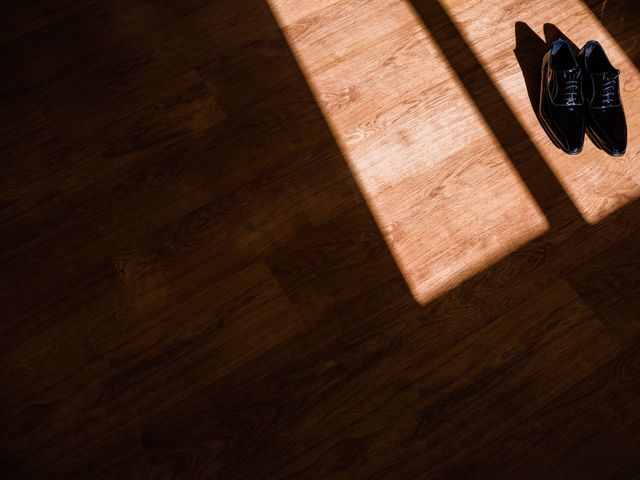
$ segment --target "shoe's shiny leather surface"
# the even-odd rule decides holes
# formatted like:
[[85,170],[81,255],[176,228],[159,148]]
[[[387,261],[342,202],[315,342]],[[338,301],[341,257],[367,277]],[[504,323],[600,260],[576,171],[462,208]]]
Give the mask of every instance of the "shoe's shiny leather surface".
[[624,154],[627,144],[627,129],[625,115],[620,96],[619,79],[619,71],[611,65],[603,49],[599,43],[594,41],[588,41],[578,55],[578,62],[584,73],[583,91],[586,104],[586,127],[588,135],[597,146],[613,156],[619,156]]
[[582,72],[572,53],[568,43],[563,39],[558,39],[552,43],[551,47],[543,59],[539,109],[540,120],[547,133],[555,144],[565,152],[571,154],[577,154],[582,150],[584,139],[584,109],[582,91]]

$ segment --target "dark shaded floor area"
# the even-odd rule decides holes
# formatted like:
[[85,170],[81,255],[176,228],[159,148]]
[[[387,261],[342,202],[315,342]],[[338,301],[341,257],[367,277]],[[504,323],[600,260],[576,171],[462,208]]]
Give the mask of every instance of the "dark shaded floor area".
[[[632,478],[640,469],[640,207],[636,200],[595,226],[584,222],[497,91],[456,32],[455,25],[435,3],[414,2],[430,32],[452,55],[447,59],[477,105],[552,224],[551,230],[422,308],[414,301],[267,4],[263,0],[155,2],[39,1],[2,8],[0,46],[3,58],[0,192],[2,312],[0,465],[10,478],[292,478]],[[639,58],[632,28],[605,24],[633,59]]]

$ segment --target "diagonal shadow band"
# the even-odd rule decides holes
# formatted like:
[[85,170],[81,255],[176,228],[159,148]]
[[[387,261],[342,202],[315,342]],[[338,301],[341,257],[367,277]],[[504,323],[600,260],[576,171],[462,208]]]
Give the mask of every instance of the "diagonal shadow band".
[[577,57],[580,47],[573,42],[570,38],[555,25],[551,23],[545,23],[543,27],[546,45],[550,47],[553,42],[558,39],[564,39],[568,43],[573,55]]
[[586,224],[586,223],[562,186],[484,69],[441,4],[435,0],[411,0],[413,6],[451,67],[517,171],[533,197],[546,216],[551,228],[558,228],[570,223]]
[[583,0],[583,3],[591,10],[593,14],[615,40],[617,44],[621,47],[638,68],[640,69],[640,50],[638,47],[637,24],[640,17],[640,2],[637,0],[618,0],[614,1],[590,0]]

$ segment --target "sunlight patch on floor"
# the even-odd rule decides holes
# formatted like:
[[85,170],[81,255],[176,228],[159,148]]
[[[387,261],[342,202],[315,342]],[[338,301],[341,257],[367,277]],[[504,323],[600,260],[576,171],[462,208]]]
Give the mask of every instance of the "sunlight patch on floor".
[[272,9],[366,200],[417,302],[426,303],[548,230],[547,221],[490,130],[411,7],[404,0],[352,1],[325,0],[315,7],[303,6],[290,0],[268,0]]

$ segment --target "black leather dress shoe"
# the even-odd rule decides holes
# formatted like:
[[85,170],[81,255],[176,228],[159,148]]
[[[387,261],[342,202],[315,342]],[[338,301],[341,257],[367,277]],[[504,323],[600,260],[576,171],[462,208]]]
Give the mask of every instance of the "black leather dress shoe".
[[563,39],[558,39],[552,43],[550,49],[543,58],[539,110],[539,118],[548,135],[557,147],[570,154],[577,154],[582,150],[584,139],[584,109],[581,85],[582,75],[581,70],[573,55],[567,42]]
[[611,155],[619,156],[624,154],[627,146],[627,127],[619,89],[619,71],[612,66],[600,44],[595,41],[588,41],[579,53],[578,62],[584,73],[583,91],[586,102],[586,126],[587,132],[593,143]]

